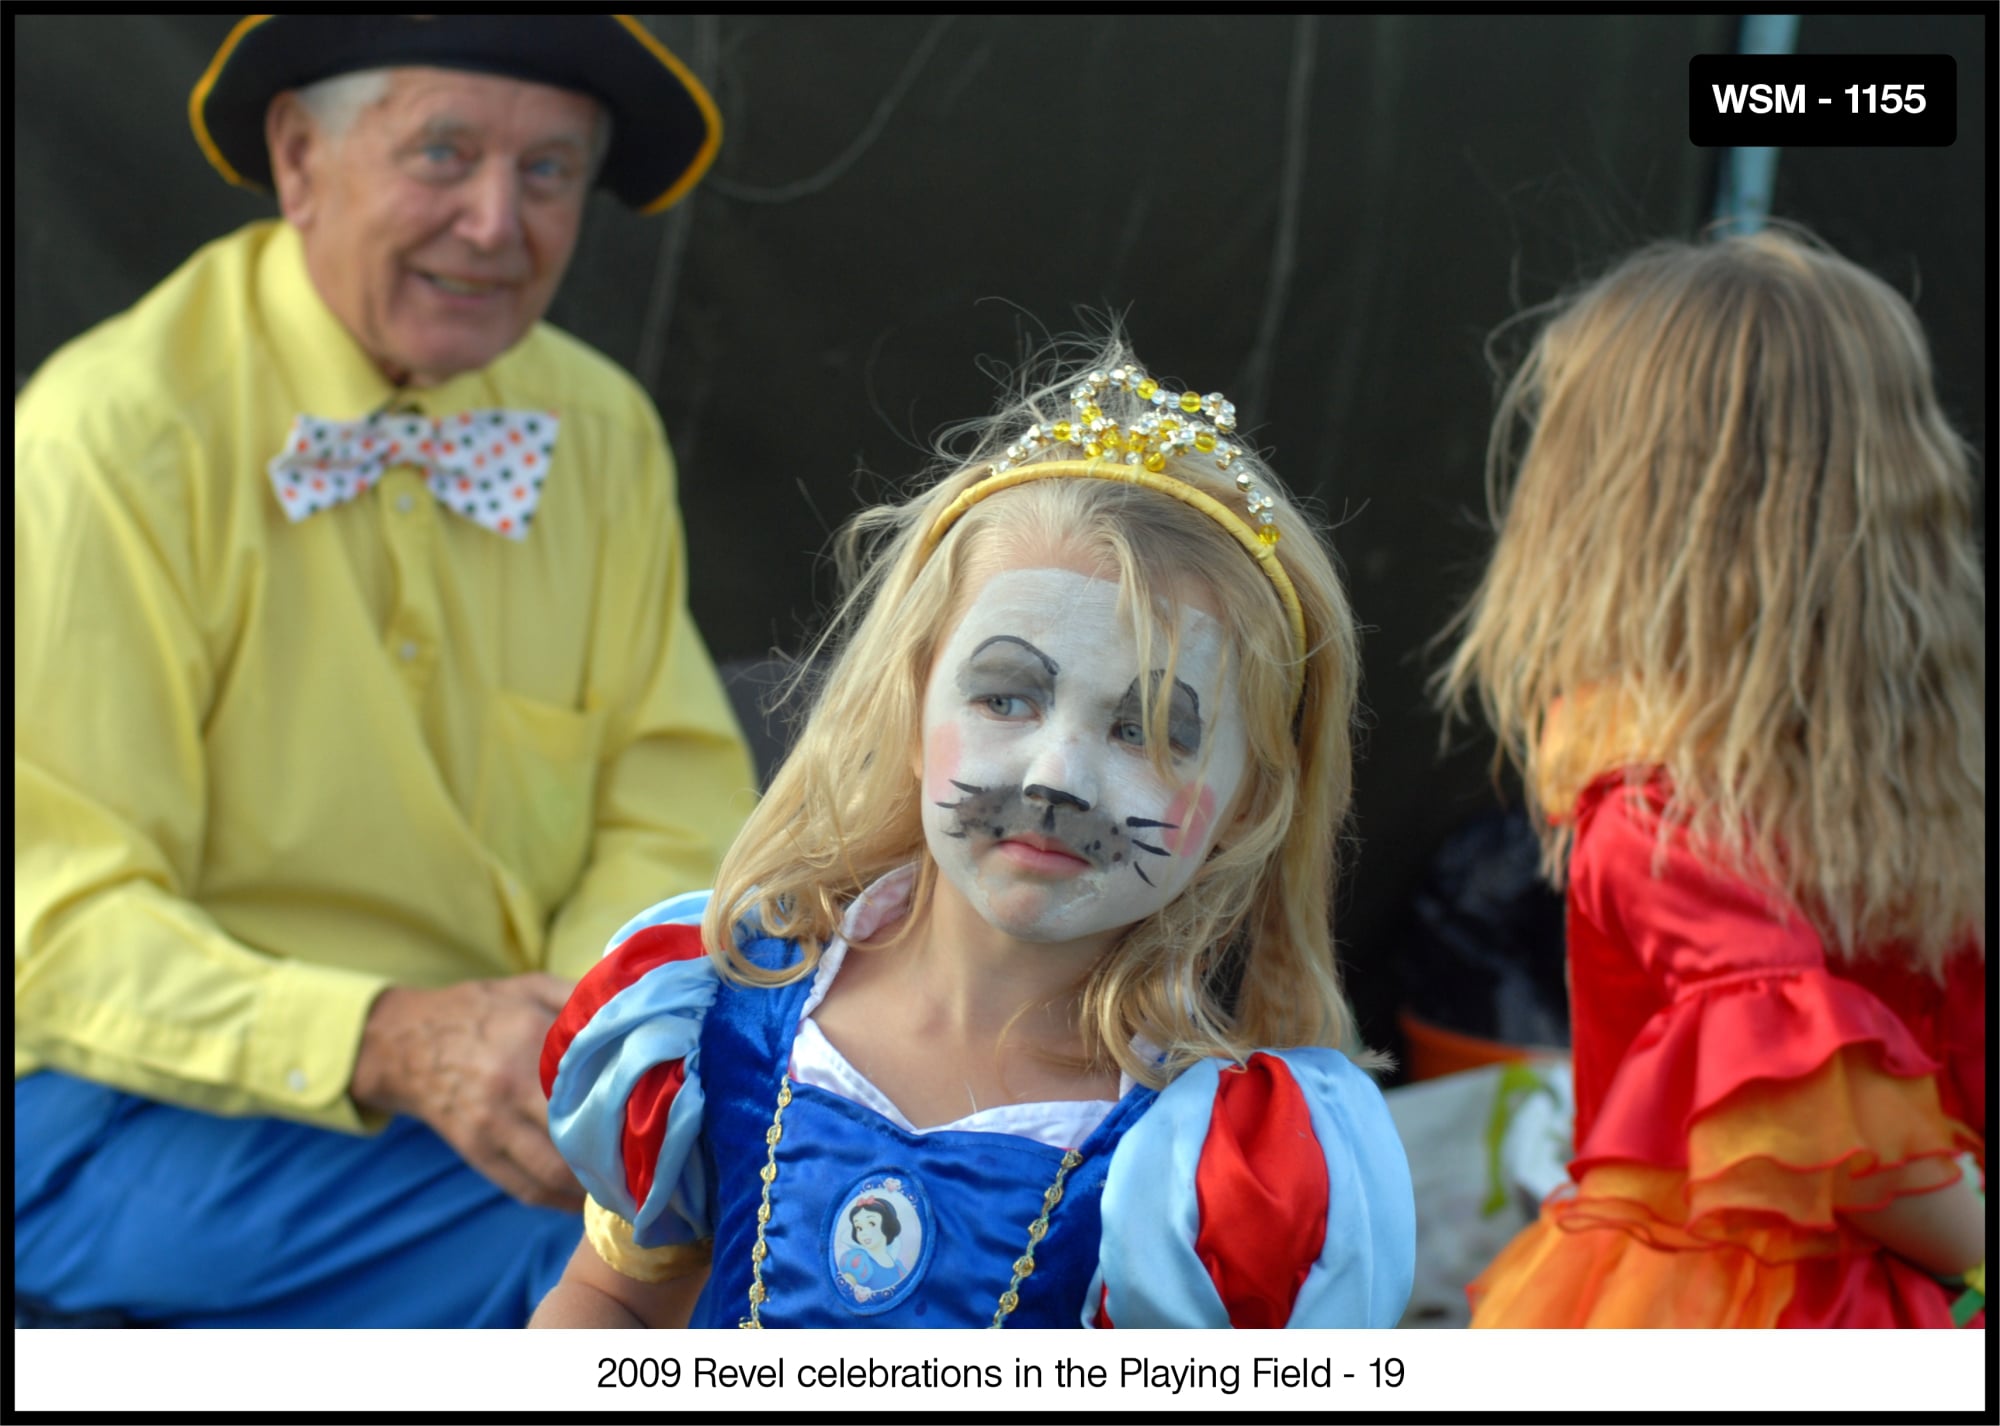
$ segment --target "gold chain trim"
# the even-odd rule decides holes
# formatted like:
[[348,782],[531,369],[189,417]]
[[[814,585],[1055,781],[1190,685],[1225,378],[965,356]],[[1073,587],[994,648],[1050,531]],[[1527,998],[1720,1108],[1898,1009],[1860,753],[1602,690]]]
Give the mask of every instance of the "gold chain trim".
[[989,1330],[1002,1328],[1006,1317],[1018,1306],[1018,1286],[1035,1269],[1034,1250],[1046,1234],[1051,1213],[1063,1196],[1063,1187],[1067,1174],[1083,1160],[1081,1154],[1074,1147],[1065,1152],[1055,1178],[1045,1193],[1040,1214],[1029,1226],[1027,1245],[1021,1257],[1015,1260],[1012,1279],[1001,1296]]
[[766,1226],[771,1216],[771,1188],[776,1176],[775,1152],[782,1135],[782,1116],[792,1097],[790,1081],[787,1075],[782,1077],[773,1120],[766,1132],[767,1160],[759,1175],[762,1182],[761,1199],[757,1217],[756,1239],[752,1252],[752,1283],[749,1290],[749,1316],[739,1322],[739,1328],[761,1330],[760,1310],[768,1295],[762,1279],[763,1264],[769,1254],[765,1238]]
[[[738,1323],[740,1329],[762,1330],[761,1307],[769,1298],[763,1282],[763,1266],[769,1255],[765,1229],[771,1217],[771,1189],[777,1174],[775,1154],[782,1135],[782,1117],[793,1096],[788,1074],[782,1077],[774,1117],[765,1135],[768,1159],[759,1174],[762,1184],[755,1242],[752,1251],[752,1282],[748,1292],[749,1315]],[[1082,1155],[1074,1148],[1066,1150],[1053,1181],[1045,1192],[1040,1213],[1030,1225],[1024,1253],[1014,1261],[1011,1282],[1001,1296],[988,1330],[1004,1327],[1004,1319],[1018,1307],[1018,1287],[1035,1270],[1034,1251],[1046,1235],[1051,1214],[1061,1200],[1067,1174],[1082,1162]]]

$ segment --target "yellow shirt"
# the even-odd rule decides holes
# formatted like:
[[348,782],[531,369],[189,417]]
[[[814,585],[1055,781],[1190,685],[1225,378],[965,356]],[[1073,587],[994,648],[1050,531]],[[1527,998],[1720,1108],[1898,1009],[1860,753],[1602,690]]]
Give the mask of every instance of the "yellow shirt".
[[264,471],[299,413],[351,420],[383,405],[393,392],[316,295],[291,228],[262,222],[209,245],[133,308],[58,351],[17,399],[15,432],[16,1076],[49,1065],[146,1096],[222,1113],[268,1113],[349,1130],[367,1127],[346,1092],[367,1009],[386,984],[430,986],[541,969],[577,977],[627,917],[663,896],[705,886],[755,797],[752,765],[712,664],[686,611],[684,546],[666,440],[647,395],[609,360],[544,324],[488,369],[406,397],[431,418],[487,407],[554,409],[561,427],[532,531],[517,543],[437,505],[414,468],[400,466],[352,503],[288,524]]

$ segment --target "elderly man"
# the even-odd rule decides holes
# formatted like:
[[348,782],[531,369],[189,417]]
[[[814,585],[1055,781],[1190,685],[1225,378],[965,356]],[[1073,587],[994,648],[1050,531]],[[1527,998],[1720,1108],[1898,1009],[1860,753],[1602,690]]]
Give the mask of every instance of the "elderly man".
[[604,357],[540,322],[572,256],[591,183],[650,213],[685,194],[711,161],[719,132],[711,100],[680,64],[630,17],[328,16],[247,18],[225,42],[190,104],[197,140],[225,178],[274,187],[283,217],[211,243],[134,307],[57,352],[16,401],[16,1292],[47,1312],[186,1325],[520,1325],[578,1240],[581,1191],[550,1144],[535,1072],[541,1039],[572,982],[629,914],[670,892],[707,885],[752,796],[753,770],[713,667],[689,618],[672,463],[648,396]]

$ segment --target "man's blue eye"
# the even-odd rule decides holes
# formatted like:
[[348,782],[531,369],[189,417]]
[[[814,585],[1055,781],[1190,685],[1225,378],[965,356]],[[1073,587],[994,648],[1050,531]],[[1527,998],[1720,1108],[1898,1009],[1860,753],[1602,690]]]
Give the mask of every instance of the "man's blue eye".
[[537,177],[551,179],[560,179],[566,177],[569,171],[569,166],[565,160],[554,158],[546,158],[534,162],[529,166],[531,174]]
[[424,157],[436,163],[447,163],[456,157],[456,150],[451,144],[441,143],[426,144],[421,151]]

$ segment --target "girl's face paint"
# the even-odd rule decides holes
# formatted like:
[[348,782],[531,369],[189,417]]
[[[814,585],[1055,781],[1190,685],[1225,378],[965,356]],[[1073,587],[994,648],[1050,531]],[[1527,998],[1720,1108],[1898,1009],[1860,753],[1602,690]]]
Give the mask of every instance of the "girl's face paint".
[[[1129,926],[1166,906],[1184,890],[1211,851],[1218,810],[1230,808],[1247,774],[1248,751],[1240,700],[1220,624],[1197,608],[1181,604],[1178,665],[1171,685],[1160,668],[1141,670],[1135,633],[1118,611],[1119,583],[1061,567],[1003,568],[980,588],[932,665],[925,697],[923,786],[925,837],[945,882],[997,930],[1021,940],[1057,944]],[[1171,774],[1163,778],[1149,758],[1139,696],[1142,676],[1167,700]]]

